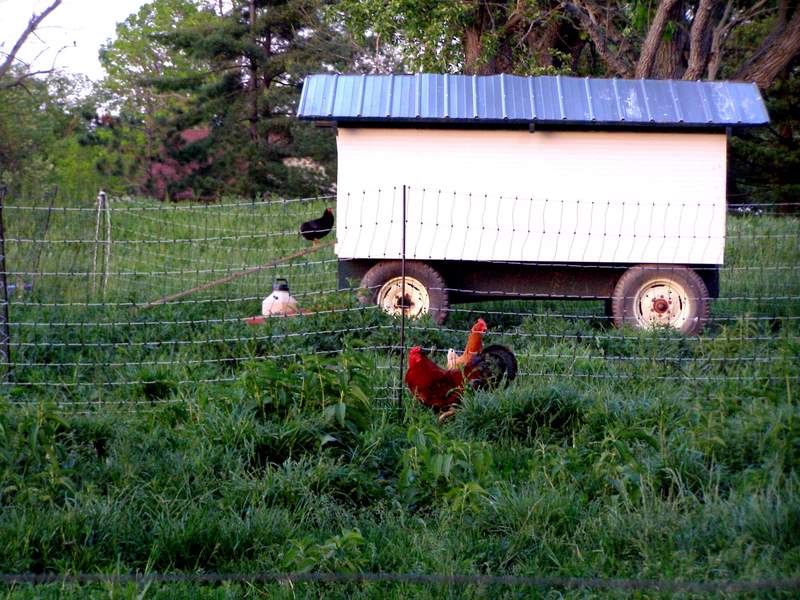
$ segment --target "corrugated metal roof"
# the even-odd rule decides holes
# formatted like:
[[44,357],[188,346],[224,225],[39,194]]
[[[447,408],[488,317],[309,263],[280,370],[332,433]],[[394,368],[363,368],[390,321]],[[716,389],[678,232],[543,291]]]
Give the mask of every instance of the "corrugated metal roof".
[[428,74],[406,75],[353,75],[315,74],[305,79],[297,116],[302,119],[347,121],[453,123],[522,124],[529,123],[571,126],[607,126],[698,127],[752,126],[769,123],[769,117],[757,86],[751,83],[577,78],[560,76],[523,77],[506,75],[478,76]]

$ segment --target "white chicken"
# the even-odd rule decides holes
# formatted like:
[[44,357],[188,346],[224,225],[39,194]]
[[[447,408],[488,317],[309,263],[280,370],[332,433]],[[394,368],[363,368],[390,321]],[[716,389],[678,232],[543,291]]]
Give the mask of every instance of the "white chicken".
[[266,317],[273,316],[292,316],[298,314],[299,310],[297,301],[290,295],[289,285],[287,279],[279,278],[274,283],[272,293],[262,301],[262,305],[261,314]]

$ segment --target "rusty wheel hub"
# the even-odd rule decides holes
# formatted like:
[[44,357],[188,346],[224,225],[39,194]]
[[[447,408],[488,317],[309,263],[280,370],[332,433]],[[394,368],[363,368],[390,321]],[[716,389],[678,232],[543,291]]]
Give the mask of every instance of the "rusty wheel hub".
[[690,308],[689,297],[684,288],[673,280],[665,279],[659,279],[648,283],[638,290],[634,299],[634,307],[637,323],[640,327],[666,326],[680,328],[689,318]]
[[669,309],[670,302],[662,297],[660,298],[653,299],[653,311],[660,315],[666,314]]
[[430,307],[430,297],[427,290],[423,284],[415,278],[406,276],[404,291],[401,277],[395,277],[386,282],[377,293],[377,304],[388,314],[398,316],[404,311],[407,317],[416,318],[428,312]]

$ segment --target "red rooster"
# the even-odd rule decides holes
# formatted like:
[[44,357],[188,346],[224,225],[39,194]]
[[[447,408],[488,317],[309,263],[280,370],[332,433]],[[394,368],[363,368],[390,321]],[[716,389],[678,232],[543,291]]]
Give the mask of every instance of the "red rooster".
[[454,369],[460,367],[464,367],[475,357],[481,352],[483,338],[487,330],[487,325],[483,319],[479,318],[473,326],[467,340],[466,346],[463,354],[459,356],[453,349],[449,350],[447,356],[447,365],[448,369]]
[[440,420],[451,410],[453,405],[460,402],[464,391],[465,381],[468,377],[471,370],[469,366],[463,370],[459,369],[445,370],[424,355],[421,347],[417,346],[411,349],[409,355],[409,367],[405,375],[405,381],[412,393],[426,406],[433,408],[435,412],[440,413]]
[[444,369],[428,358],[419,346],[412,348],[409,354],[409,366],[405,376],[405,382],[414,396],[424,405],[433,409],[439,416],[440,422],[454,414],[454,406],[460,403],[467,384],[480,389],[497,387],[504,378],[507,383],[515,378],[517,370],[516,358],[510,350],[502,346],[494,345],[479,352],[486,326],[481,318],[472,329],[464,356],[474,353],[463,366],[457,365],[453,368]]

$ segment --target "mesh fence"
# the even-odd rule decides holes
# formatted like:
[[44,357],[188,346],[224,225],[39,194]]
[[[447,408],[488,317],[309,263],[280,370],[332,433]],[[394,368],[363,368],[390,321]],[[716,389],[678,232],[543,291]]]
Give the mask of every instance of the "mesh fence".
[[[3,206],[8,335],[2,393],[10,403],[23,404],[47,398],[66,411],[141,410],[215,390],[216,385],[237,381],[254,361],[286,365],[303,357],[357,353],[370,365],[385,408],[396,407],[403,357],[408,346],[423,345],[441,365],[449,348],[460,349],[478,316],[488,323],[487,341],[509,347],[518,358],[520,379],[549,381],[569,378],[582,386],[639,387],[645,395],[656,380],[684,388],[686,396],[754,397],[785,392],[800,374],[800,241],[800,220],[779,203],[728,207],[699,202],[633,203],[506,197],[396,187],[325,197],[272,201],[227,200],[206,204],[170,204],[128,197],[78,201],[53,198],[7,198]],[[286,279],[298,307],[297,315],[257,318],[277,279]],[[329,206],[337,217],[333,233],[314,246],[297,233],[300,223],[319,218]],[[638,280],[627,269],[647,264]]]

